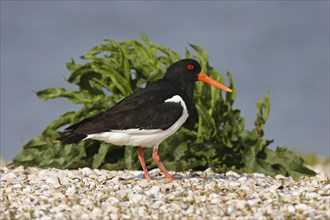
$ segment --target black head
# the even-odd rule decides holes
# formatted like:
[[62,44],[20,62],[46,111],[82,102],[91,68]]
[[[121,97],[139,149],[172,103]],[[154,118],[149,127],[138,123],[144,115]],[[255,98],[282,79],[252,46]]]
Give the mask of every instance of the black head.
[[165,79],[174,80],[180,83],[186,84],[188,83],[192,83],[198,80],[198,75],[201,71],[201,67],[199,63],[196,60],[192,59],[183,59],[173,64],[167,69],[167,71],[164,77]]
[[206,75],[202,72],[201,71],[201,67],[199,63],[195,60],[193,59],[184,59],[175,63],[170,66],[165,74],[164,79],[170,80],[174,82],[179,83],[181,88],[186,91],[186,92],[191,98],[193,92],[194,84],[197,80],[202,81],[211,85],[217,88],[224,90],[228,92],[232,92],[232,90],[231,89],[216,81]]

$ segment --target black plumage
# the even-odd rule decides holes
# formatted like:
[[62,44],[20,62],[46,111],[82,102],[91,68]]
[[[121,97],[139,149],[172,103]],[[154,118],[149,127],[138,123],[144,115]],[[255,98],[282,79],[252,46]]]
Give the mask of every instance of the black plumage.
[[148,172],[144,159],[142,147],[153,147],[153,152],[152,157],[164,174],[167,179],[173,181],[174,179],[167,171],[161,162],[158,153],[158,147],[161,142],[176,132],[183,124],[192,113],[193,106],[192,102],[193,96],[194,83],[198,80],[203,81],[218,88],[231,92],[230,89],[208,77],[201,70],[200,64],[196,60],[190,59],[184,59],[175,63],[170,66],[162,79],[147,85],[146,87],[127,97],[107,111],[85,119],[65,129],[65,131],[59,139],[63,144],[70,144],[78,142],[86,138],[100,140],[119,145],[133,145],[138,147],[138,156],[146,178],[150,180],[153,179]]
[[[114,130],[123,130],[136,128],[139,129],[159,129],[166,130],[179,119],[182,114],[183,109],[180,103],[170,102],[166,102],[164,101],[178,94],[183,99],[188,110],[189,113],[192,108],[192,100],[194,83],[197,79],[197,74],[201,71],[197,61],[191,59],[181,60],[181,65],[174,64],[168,69],[163,79],[149,84],[144,88],[139,90],[126,98],[110,109],[102,113],[85,119],[65,129],[65,133],[58,139],[64,144],[69,144],[78,142],[87,137],[88,134],[92,134]],[[186,67],[189,63],[198,64],[198,68],[191,70],[181,68],[183,63],[188,63],[182,67]],[[187,72],[184,76],[181,72],[183,71]]]

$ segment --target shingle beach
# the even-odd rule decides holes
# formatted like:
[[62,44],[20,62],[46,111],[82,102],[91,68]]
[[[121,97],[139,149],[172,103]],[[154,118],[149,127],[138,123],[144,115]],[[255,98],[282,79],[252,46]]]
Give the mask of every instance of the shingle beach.
[[234,172],[228,172],[224,174],[215,173],[210,170],[199,172],[170,173],[180,180],[169,183],[156,168],[149,173],[157,179],[153,181],[144,180],[142,171],[111,171],[86,168],[71,170],[28,168],[19,167],[15,168],[0,167],[1,196],[0,201],[0,219],[330,219],[330,194],[329,165],[318,170],[320,174],[314,177],[304,177],[297,180],[279,175],[275,177],[271,177],[256,173],[252,174],[238,174]]

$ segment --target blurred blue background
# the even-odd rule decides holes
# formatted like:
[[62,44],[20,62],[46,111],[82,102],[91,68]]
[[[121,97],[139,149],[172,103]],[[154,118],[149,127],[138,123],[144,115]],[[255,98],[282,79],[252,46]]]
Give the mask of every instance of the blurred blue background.
[[69,87],[64,78],[69,76],[64,64],[72,58],[79,62],[79,56],[84,54],[93,47],[108,38],[120,41],[131,39],[140,39],[140,32],[146,33],[153,42],[172,48],[184,56],[184,48],[188,47],[187,42],[199,45],[209,52],[210,64],[224,74],[228,70],[232,72],[237,88],[237,99],[234,107],[241,109],[243,116],[247,119],[245,127],[252,129],[255,117],[255,105],[258,98],[263,98],[269,89],[271,93],[271,111],[265,130],[265,138],[276,139],[271,148],[286,145],[291,149],[309,153],[313,152],[325,156],[329,156],[329,1],[218,1],[199,2],[195,1],[172,1],[142,2],[122,1],[1,1],[1,157],[8,161],[21,150],[23,145],[33,137],[41,133],[48,123],[67,111],[79,108],[64,99],[41,102],[33,92],[50,87]]

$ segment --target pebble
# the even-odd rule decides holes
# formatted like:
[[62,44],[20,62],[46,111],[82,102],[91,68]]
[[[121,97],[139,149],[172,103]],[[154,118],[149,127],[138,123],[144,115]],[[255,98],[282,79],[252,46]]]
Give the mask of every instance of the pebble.
[[152,195],[156,195],[160,190],[160,188],[157,184],[156,186],[152,186],[152,188],[146,192],[146,194],[152,196]]
[[67,188],[65,195],[66,194],[68,196],[73,196],[76,192],[76,191],[75,187],[71,187]]
[[257,173],[249,174],[241,174],[231,171],[224,174],[214,173],[210,168],[204,171],[192,172],[171,173],[182,180],[170,182],[164,178],[158,169],[154,169],[149,173],[158,180],[149,181],[144,178],[142,171],[112,171],[83,168],[76,170],[62,170],[53,168],[47,169],[18,167],[14,169],[6,167],[0,167],[0,219],[154,219],[275,219],[330,219],[330,184],[329,177],[319,175],[310,178],[304,177],[297,180],[280,175],[272,177]]
[[235,172],[231,171],[228,171],[226,174],[226,176],[230,178],[231,177],[239,178],[241,176]]

